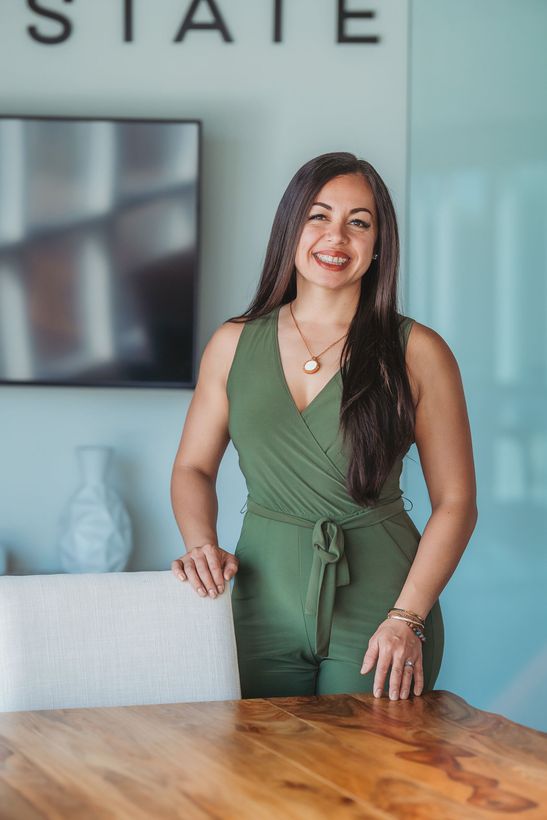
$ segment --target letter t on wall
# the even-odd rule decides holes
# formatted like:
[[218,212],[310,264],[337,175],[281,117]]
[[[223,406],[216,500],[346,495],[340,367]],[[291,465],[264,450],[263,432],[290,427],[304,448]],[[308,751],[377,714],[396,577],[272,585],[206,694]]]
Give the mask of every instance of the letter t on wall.
[[274,0],[274,23],[273,42],[282,42],[282,0]]

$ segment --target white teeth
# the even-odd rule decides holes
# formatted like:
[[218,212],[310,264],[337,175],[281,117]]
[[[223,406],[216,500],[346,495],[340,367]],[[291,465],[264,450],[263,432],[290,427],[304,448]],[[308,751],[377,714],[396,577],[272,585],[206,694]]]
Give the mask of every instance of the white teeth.
[[326,255],[320,254],[316,254],[317,258],[326,263],[340,265],[344,264],[348,261],[348,257],[337,257]]

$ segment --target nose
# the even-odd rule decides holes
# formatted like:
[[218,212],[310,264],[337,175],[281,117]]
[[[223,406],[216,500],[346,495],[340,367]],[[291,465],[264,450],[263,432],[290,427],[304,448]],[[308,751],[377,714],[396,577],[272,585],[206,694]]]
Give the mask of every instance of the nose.
[[345,243],[347,241],[347,237],[346,228],[344,224],[337,223],[333,221],[328,226],[326,231],[327,237],[333,244]]

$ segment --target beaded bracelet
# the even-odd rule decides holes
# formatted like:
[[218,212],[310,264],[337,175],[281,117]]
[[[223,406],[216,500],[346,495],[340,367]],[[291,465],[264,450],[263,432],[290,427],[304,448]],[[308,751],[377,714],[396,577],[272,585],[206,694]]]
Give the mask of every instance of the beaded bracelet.
[[412,625],[412,624],[407,622],[409,626],[416,635],[422,642],[423,643],[425,643],[426,639],[425,635],[422,630],[418,627]]

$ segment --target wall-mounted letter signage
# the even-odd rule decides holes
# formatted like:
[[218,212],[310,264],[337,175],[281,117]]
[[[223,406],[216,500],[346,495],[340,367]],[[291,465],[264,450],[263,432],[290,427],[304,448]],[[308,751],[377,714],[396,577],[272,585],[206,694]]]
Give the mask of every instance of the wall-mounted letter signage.
[[[221,8],[221,0],[194,0],[182,3],[183,9],[181,20],[172,42],[181,43],[189,34],[216,32],[221,42],[233,43],[234,39]],[[53,10],[46,4],[45,0],[27,0],[27,6],[40,20],[26,27],[29,36],[38,43],[46,45],[56,45],[67,41],[73,34],[73,24],[68,14]],[[348,30],[350,20],[369,20],[375,18],[376,12],[370,9],[348,9],[348,0],[335,0],[337,17],[336,30],[336,42],[341,44],[358,43],[372,44],[380,41],[379,35],[351,35]],[[137,14],[138,0],[119,0],[122,20],[122,42],[131,43],[135,41],[135,21]],[[283,14],[284,0],[273,0],[273,43],[283,42]],[[58,31],[45,34],[38,23],[46,21],[58,25]],[[205,11],[209,17],[208,22],[197,21],[198,12],[201,17]],[[62,0],[62,3],[75,5],[86,0]]]
[[186,14],[174,41],[179,42],[184,39],[187,32],[191,30],[218,30],[225,42],[231,42],[233,39],[228,30],[215,0],[205,0],[206,5],[208,5],[213,18],[212,22],[206,23],[202,23],[194,22],[193,18],[198,8],[204,0],[193,0]]
[[364,10],[358,11],[354,10],[350,11],[346,10],[346,4],[342,0],[338,0],[338,23],[337,30],[338,36],[337,41],[340,43],[376,43],[380,41],[378,35],[356,36],[357,35],[350,36],[346,30],[346,22],[351,19],[371,19],[375,17],[375,12],[370,10]]
[[[375,11],[369,10],[347,10],[347,0],[337,0],[337,43],[378,43],[380,39],[378,35],[371,35],[351,36],[347,33],[346,22],[351,19],[373,19],[376,15]],[[283,0],[274,0],[274,31],[273,42],[282,42],[282,22]]]
[[[57,34],[51,35],[46,35],[40,32],[39,28],[35,25],[31,25],[27,27],[28,32],[33,39],[40,43],[48,45],[53,45],[61,43],[68,39],[72,32],[72,23],[66,15],[50,10],[46,8],[35,0],[27,0],[27,4],[31,11],[47,19],[52,20],[60,25],[60,29]],[[65,3],[69,3],[73,0],[64,0]]]

